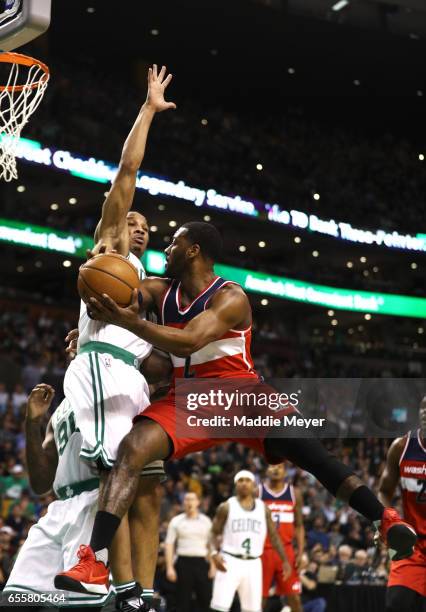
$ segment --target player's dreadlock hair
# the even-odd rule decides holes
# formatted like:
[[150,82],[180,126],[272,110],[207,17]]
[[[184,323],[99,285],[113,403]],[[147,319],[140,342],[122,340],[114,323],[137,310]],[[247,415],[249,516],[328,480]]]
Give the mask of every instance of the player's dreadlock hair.
[[217,261],[222,250],[222,239],[220,234],[216,227],[209,223],[203,222],[188,222],[181,226],[188,230],[186,236],[189,241],[193,244],[198,244],[203,256],[215,262]]

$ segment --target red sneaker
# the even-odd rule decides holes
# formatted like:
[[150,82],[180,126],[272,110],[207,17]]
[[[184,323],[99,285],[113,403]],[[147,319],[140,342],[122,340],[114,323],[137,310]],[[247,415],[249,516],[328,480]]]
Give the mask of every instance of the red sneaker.
[[413,550],[417,540],[417,535],[414,529],[402,519],[396,510],[392,508],[385,508],[379,528],[380,536],[387,546],[389,551],[389,556],[392,561],[397,561],[409,557],[413,554]]
[[57,589],[83,593],[96,594],[100,595],[107,594],[109,590],[109,571],[105,563],[97,559],[94,552],[90,546],[81,545],[77,553],[79,561],[76,565],[69,570],[56,575],[54,580],[54,584]]

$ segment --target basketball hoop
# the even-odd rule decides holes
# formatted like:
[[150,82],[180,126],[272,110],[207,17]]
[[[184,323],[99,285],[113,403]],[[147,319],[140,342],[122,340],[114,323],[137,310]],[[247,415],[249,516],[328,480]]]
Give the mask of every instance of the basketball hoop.
[[8,182],[17,178],[16,154],[21,131],[41,102],[47,87],[50,75],[49,69],[43,62],[25,55],[10,52],[0,53],[0,63],[11,65],[6,85],[0,85],[0,178]]

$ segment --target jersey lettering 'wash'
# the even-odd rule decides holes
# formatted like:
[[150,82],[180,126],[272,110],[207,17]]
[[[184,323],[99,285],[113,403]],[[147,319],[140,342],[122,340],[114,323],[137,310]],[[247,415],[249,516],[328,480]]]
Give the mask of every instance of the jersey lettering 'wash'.
[[404,517],[413,527],[419,536],[426,537],[426,449],[423,445],[421,438],[421,433],[419,429],[415,432],[408,432],[405,446],[401,457],[399,467],[403,501]]

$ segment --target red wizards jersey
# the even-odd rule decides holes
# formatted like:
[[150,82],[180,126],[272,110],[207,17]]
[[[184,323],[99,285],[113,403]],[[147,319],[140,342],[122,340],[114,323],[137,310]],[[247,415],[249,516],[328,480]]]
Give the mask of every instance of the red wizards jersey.
[[[256,376],[250,350],[251,338],[251,326],[243,330],[230,330],[217,340],[210,343],[186,359],[170,354],[174,370],[174,378],[180,378],[188,376],[221,378],[226,377],[247,377]],[[161,316],[162,324],[172,327],[183,328],[194,318],[208,308],[208,304],[216,292],[227,284],[237,284],[232,281],[228,281],[216,276],[208,286],[185,308],[181,307],[180,290],[180,282],[173,279],[162,300]]]
[[426,537],[426,448],[423,444],[421,437],[420,430],[414,432],[408,432],[406,442],[400,461],[400,485],[402,490],[404,517],[414,528],[419,536]]
[[[260,485],[259,496],[269,508],[283,544],[292,544],[294,537],[294,518],[296,501],[293,486],[287,483],[281,491],[277,493],[272,492],[265,483]],[[268,536],[265,542],[265,548],[273,547]]]

